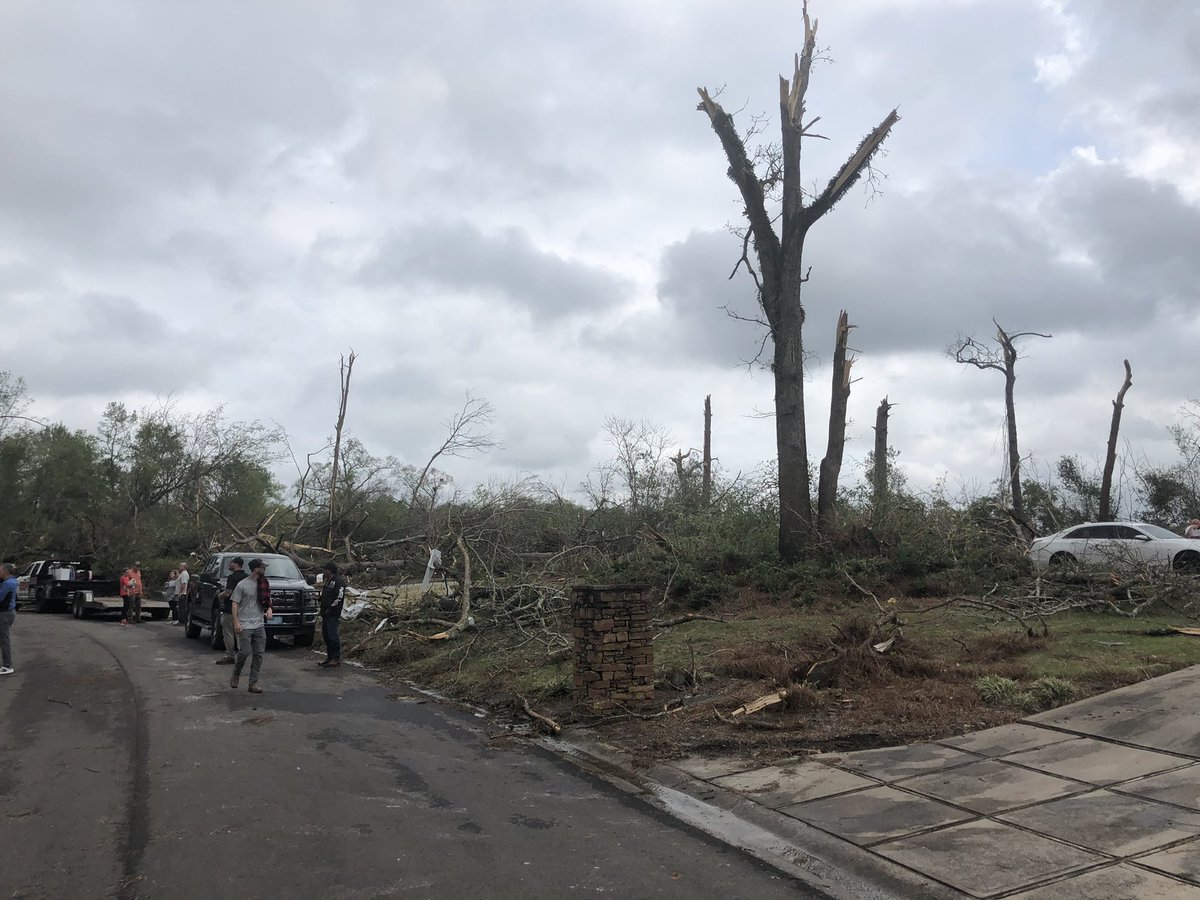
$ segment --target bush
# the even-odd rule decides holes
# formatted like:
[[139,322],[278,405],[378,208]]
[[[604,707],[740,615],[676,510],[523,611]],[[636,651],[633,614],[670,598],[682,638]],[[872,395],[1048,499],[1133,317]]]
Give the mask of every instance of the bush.
[[1032,695],[1021,690],[1020,686],[1014,680],[1000,676],[988,675],[980,678],[975,682],[975,686],[983,702],[988,706],[1007,707],[1022,709],[1028,709],[1032,707],[1034,701]]
[[1048,709],[1063,705],[1071,700],[1074,695],[1074,689],[1070,682],[1054,676],[1046,676],[1038,679],[1031,685],[1029,693],[1039,709]]

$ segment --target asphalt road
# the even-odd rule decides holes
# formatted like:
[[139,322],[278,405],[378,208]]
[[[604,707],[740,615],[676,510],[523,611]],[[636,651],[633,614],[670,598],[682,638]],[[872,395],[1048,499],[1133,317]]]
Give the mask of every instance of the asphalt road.
[[0,898],[258,898],[558,898],[571,896],[761,898],[806,896],[799,885],[743,854],[673,821],[636,798],[524,741],[491,739],[483,722],[466,712],[381,683],[373,674],[350,667],[327,672],[315,666],[318,655],[289,647],[267,651],[260,696],[228,687],[230,667],[213,665],[217,654],[163,622],[124,627],[113,621],[85,621],[21,612],[13,629],[16,674],[0,678]]

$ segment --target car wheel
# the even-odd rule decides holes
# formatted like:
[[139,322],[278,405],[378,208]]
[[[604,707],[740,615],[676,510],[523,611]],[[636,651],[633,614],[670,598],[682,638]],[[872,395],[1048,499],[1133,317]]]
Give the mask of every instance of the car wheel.
[[185,638],[194,640],[200,637],[202,629],[200,625],[195,622],[190,610],[189,610],[184,630]]
[[1049,566],[1057,568],[1063,568],[1074,565],[1078,562],[1073,555],[1064,551],[1053,553],[1049,560]]
[[1173,568],[1175,571],[1195,574],[1200,572],[1200,554],[1195,551],[1186,550],[1177,554],[1173,561]]
[[210,620],[212,629],[210,640],[210,646],[215,650],[221,651],[225,650],[225,644],[222,626],[222,611],[219,604],[214,604]]
[[313,629],[293,634],[293,645],[298,648],[307,648],[312,646],[315,634]]

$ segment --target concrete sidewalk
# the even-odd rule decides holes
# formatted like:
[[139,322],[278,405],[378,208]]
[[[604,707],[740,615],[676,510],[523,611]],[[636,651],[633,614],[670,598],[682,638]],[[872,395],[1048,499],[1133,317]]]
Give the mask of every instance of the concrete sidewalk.
[[748,760],[694,758],[651,768],[648,791],[674,793],[723,811],[758,830],[757,845],[772,844],[764,854],[791,864],[800,878],[836,897],[1094,898],[1199,898],[1200,891],[1200,667],[1193,667],[997,728],[932,743],[850,753],[807,756],[782,764],[754,769]]

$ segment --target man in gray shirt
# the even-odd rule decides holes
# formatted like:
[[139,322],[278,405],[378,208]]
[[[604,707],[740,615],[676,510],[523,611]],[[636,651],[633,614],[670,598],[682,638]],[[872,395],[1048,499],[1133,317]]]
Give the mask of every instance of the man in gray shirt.
[[231,688],[238,689],[241,672],[247,659],[252,657],[248,689],[251,693],[262,693],[258,683],[266,641],[265,622],[272,617],[269,583],[265,574],[265,563],[260,559],[252,559],[249,565],[250,575],[236,584],[231,599],[231,610],[234,631],[237,636],[238,653],[230,682]]

